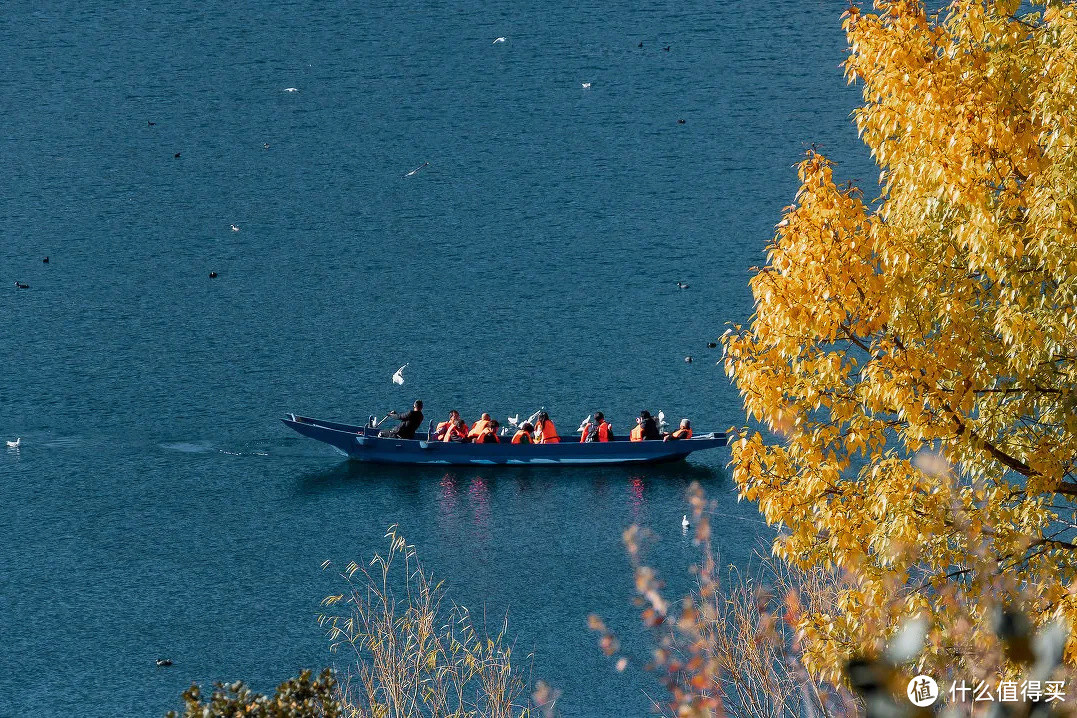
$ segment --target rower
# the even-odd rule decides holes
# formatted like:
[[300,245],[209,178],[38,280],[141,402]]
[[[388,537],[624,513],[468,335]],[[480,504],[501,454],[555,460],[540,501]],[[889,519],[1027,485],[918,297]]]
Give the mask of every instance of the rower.
[[481,415],[480,419],[473,424],[468,434],[470,440],[475,441],[476,439],[489,424],[491,422],[491,418],[489,414],[484,412]]
[[631,430],[630,437],[630,441],[658,440],[662,438],[657,427],[655,421],[647,410],[642,410],[637,420],[637,426]]
[[548,443],[560,443],[554,423],[549,418],[548,414],[544,411],[540,411],[537,418],[536,428],[534,433],[536,442],[541,444]]
[[682,419],[680,423],[679,429],[669,434],[665,435],[664,441],[688,439],[692,438],[692,431],[689,419]]
[[528,422],[524,422],[519,428],[513,437],[511,441],[512,444],[531,444],[533,441],[531,433],[534,431],[534,427]]
[[450,426],[446,430],[441,440],[444,442],[452,442],[463,443],[468,440],[468,429],[466,424],[458,415]]
[[490,443],[501,443],[497,435],[497,428],[499,427],[499,423],[495,420],[491,419],[482,429],[480,434],[474,439],[475,443],[485,444]]
[[606,421],[602,412],[596,412],[594,416],[594,421],[588,425],[581,438],[581,443],[588,442],[607,442],[613,439],[612,431],[610,423]]
[[431,439],[434,440],[442,440],[449,429],[452,428],[455,423],[460,417],[459,412],[454,409],[449,412],[448,419],[438,424]]
[[390,411],[389,417],[400,421],[400,424],[392,429],[382,434],[387,437],[405,439],[413,439],[416,431],[423,422],[423,415],[422,411],[423,403],[421,400],[415,400],[412,410],[401,414],[395,411]]

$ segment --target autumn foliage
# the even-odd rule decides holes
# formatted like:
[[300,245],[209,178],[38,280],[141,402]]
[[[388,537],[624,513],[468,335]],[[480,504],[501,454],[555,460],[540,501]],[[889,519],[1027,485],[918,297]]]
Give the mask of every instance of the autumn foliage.
[[[937,15],[927,15],[922,2],[877,0],[873,12],[850,8],[843,19],[850,47],[846,77],[863,87],[863,105],[853,114],[862,137],[880,168],[880,197],[867,201],[857,187],[836,184],[831,162],[812,151],[799,166],[800,190],[778,226],[764,265],[750,280],[757,306],[749,328],[737,327],[725,336],[726,368],[741,392],[749,415],[770,427],[775,436],[747,435],[733,447],[734,477],[745,497],[757,502],[767,521],[781,528],[774,551],[797,566],[832,565],[850,580],[831,609],[800,617],[806,662],[814,672],[835,678],[849,656],[871,652],[910,615],[931,619],[923,665],[949,671],[1013,673],[1017,668],[994,658],[992,618],[999,606],[1018,607],[1040,625],[1058,617],[1077,627],[1077,517],[1072,499],[1077,493],[1077,109],[1077,8],[1073,2],[1034,2],[1024,15],[1019,1],[953,1]],[[1077,660],[1077,645],[1071,639],[1066,658]]]

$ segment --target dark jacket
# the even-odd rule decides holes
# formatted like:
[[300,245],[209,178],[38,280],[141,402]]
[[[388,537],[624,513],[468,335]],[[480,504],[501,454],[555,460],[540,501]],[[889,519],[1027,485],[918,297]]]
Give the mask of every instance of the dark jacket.
[[658,429],[656,421],[652,416],[642,421],[642,440],[661,440],[661,435]]
[[418,428],[422,425],[424,417],[423,413],[419,410],[412,409],[403,414],[397,414],[396,417],[401,423],[391,431],[390,434],[403,439],[413,439]]

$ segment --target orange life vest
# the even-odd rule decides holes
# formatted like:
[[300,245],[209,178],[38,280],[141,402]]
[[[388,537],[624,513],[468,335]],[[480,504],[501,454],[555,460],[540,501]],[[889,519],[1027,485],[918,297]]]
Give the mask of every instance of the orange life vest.
[[479,419],[474,424],[468,434],[468,436],[477,437],[489,426],[489,420]]
[[522,430],[518,430],[513,437],[511,441],[512,444],[528,444],[533,443],[531,435],[526,431]]
[[461,441],[467,437],[466,427],[462,428],[453,425],[446,430],[442,438],[442,442],[449,442],[455,439]]
[[596,426],[595,424],[589,424],[587,428],[581,436],[580,442],[584,443],[589,441],[606,442],[610,441],[611,425],[604,420]]
[[541,433],[537,440],[537,443],[559,443],[560,439],[557,435],[556,429],[554,423],[548,419],[540,427]]
[[643,441],[643,428],[642,424],[638,424],[630,431],[630,440],[635,442],[636,441]]
[[500,441],[493,429],[488,424],[483,427],[479,435],[474,440],[475,443],[500,443]]
[[438,423],[435,429],[435,437],[443,437],[445,432],[451,427],[452,423],[451,421],[445,421]]
[[679,429],[673,432],[671,436],[672,439],[688,439],[692,438],[692,428],[686,428],[684,429]]

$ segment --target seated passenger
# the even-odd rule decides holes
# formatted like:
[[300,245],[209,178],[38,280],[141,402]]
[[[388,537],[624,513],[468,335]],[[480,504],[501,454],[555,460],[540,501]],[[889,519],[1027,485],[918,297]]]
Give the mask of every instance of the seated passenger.
[[594,416],[594,421],[588,425],[581,437],[581,443],[586,442],[607,442],[613,439],[611,425],[606,421],[602,412],[596,412]]
[[664,437],[664,441],[687,439],[692,438],[692,431],[689,419],[682,419],[680,423],[679,429]]
[[658,440],[662,438],[660,434],[656,423],[647,410],[642,410],[637,420],[637,426],[631,431],[630,436],[631,441]]
[[500,424],[495,420],[489,420],[485,427],[482,428],[481,432],[474,440],[475,443],[485,444],[486,443],[501,443],[497,435],[497,430]]
[[554,423],[550,420],[548,415],[545,411],[541,411],[538,416],[535,432],[534,431],[536,443],[542,444],[547,443],[560,443]]
[[456,420],[460,418],[459,412],[455,409],[450,411],[448,419],[438,424],[435,429],[434,434],[431,438],[433,440],[443,440],[447,431],[453,426]]
[[529,444],[533,443],[532,437],[531,435],[535,428],[528,422],[524,422],[519,428],[513,437],[511,441],[512,444]]
[[479,419],[472,426],[468,434],[468,436],[471,441],[475,441],[476,439],[489,424],[491,422],[491,418],[489,414],[484,412]]
[[441,440],[444,442],[454,442],[463,443],[467,441],[468,437],[468,429],[466,423],[458,416],[448,428]]

